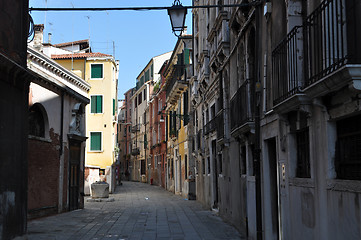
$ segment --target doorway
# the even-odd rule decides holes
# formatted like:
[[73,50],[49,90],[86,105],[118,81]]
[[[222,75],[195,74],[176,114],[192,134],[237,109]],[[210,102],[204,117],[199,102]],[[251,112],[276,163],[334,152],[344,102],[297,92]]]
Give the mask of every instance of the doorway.
[[279,200],[278,185],[279,187],[278,178],[278,172],[277,153],[276,138],[273,138],[266,141],[267,146],[267,150],[269,162],[269,175],[270,197],[271,203],[272,225],[272,239],[279,239]]
[[69,210],[71,211],[79,208],[79,196],[80,170],[80,149],[81,143],[72,141],[71,143],[70,141],[70,149],[69,170]]

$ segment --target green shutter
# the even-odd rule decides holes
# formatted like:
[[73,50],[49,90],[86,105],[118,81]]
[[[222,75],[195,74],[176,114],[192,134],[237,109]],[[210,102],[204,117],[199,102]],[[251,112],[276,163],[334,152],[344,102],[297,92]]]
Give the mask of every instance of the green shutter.
[[152,63],[150,70],[151,68],[151,78],[153,78],[154,71],[154,67]]
[[188,124],[189,121],[187,120],[189,120],[188,115],[188,91],[185,91],[183,95],[183,101],[184,99],[183,108],[183,124],[184,126]]
[[139,89],[144,83],[144,75],[143,75],[140,80],[140,84]]
[[189,49],[184,49],[184,64],[187,65],[190,63],[189,59],[190,55],[189,57],[190,52]]
[[92,132],[90,138],[91,136],[90,150],[93,151],[100,151],[101,149],[101,133],[99,132]]
[[97,96],[96,107],[96,113],[100,113],[104,112],[102,110],[102,96]]
[[91,67],[91,78],[103,78],[103,65],[101,64],[92,64]]
[[115,116],[116,108],[115,103],[115,99],[113,99],[113,116]]
[[96,113],[96,101],[97,103],[96,99],[97,101],[97,96],[91,96],[91,113]]
[[145,82],[148,82],[149,80],[149,71],[148,69],[145,73]]

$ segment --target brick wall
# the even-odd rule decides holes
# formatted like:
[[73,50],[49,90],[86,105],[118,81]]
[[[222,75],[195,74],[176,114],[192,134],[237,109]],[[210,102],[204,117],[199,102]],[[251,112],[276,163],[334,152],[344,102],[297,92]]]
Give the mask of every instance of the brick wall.
[[37,139],[29,139],[28,142],[28,207],[29,217],[35,217],[57,212],[58,205],[59,165],[59,141],[57,136],[53,134],[51,142]]

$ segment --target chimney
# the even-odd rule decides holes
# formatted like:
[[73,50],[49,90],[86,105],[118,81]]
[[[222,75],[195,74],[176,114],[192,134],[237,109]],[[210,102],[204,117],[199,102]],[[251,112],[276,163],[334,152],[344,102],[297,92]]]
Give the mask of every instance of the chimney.
[[51,44],[51,41],[52,33],[49,32],[48,35],[48,43]]
[[38,24],[34,25],[34,38],[31,45],[36,49],[40,51],[42,51],[43,47],[42,42],[43,44],[43,36],[44,24]]

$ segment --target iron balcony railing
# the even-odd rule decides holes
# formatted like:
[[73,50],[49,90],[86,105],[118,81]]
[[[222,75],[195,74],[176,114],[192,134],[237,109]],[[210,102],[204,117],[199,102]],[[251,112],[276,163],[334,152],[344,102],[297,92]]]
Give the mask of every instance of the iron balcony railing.
[[216,130],[216,119],[215,117],[207,123],[204,127],[204,134],[207,135],[211,133]]
[[[346,16],[346,0],[324,0],[314,12],[307,17],[305,25],[306,31],[306,36],[305,41],[307,60],[306,76],[307,78],[306,85],[309,85],[317,81],[340,68],[346,64],[348,59],[352,56],[348,54],[347,44],[353,39],[347,39],[347,24],[348,20]],[[348,1],[351,2],[354,0]]]
[[279,45],[275,49],[272,54],[273,82],[273,98],[274,106],[281,102],[293,95],[300,92],[304,85],[302,72],[303,70],[303,48],[302,44],[303,28],[301,27],[295,27]]
[[254,106],[253,93],[251,90],[250,82],[254,80],[248,80],[243,83],[243,84],[237,91],[235,95],[233,97],[230,102],[231,112],[230,114],[231,118],[231,131],[232,131],[248,122],[253,122],[254,120],[253,107]]
[[141,154],[140,153],[140,149],[138,148],[133,148],[131,153],[133,156]]
[[138,131],[140,131],[140,124],[138,124],[131,127],[131,132],[134,133]]
[[352,7],[356,0],[325,0],[307,17],[303,25],[295,27],[286,37],[274,50],[272,54],[273,82],[273,104],[276,105],[297,93],[300,93],[305,88],[319,81],[345,66],[347,64],[357,64],[361,63],[361,49],[360,42],[361,38],[355,29],[359,26],[359,21],[357,15],[361,14],[358,9]]

